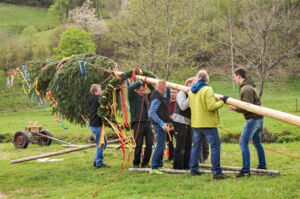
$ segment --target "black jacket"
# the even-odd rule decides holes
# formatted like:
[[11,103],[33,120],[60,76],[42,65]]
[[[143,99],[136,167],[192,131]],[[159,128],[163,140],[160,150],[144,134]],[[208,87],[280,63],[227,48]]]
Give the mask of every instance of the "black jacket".
[[99,96],[94,95],[90,95],[88,98],[89,110],[90,114],[89,117],[90,123],[89,125],[93,127],[101,127],[102,125],[102,120],[97,114],[98,109],[100,105],[99,100]]

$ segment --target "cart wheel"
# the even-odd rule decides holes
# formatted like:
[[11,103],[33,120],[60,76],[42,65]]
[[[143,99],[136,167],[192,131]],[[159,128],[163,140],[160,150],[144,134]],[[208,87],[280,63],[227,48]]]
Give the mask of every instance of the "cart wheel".
[[13,141],[15,148],[19,149],[23,148],[23,149],[27,148],[27,147],[29,143],[29,138],[27,134],[28,133],[26,133],[22,131],[19,131],[15,133]]
[[[52,140],[46,137],[42,136],[38,139],[38,144],[41,146],[49,146],[52,142]],[[45,135],[52,137],[51,133],[50,132],[46,130],[43,130],[39,133]]]

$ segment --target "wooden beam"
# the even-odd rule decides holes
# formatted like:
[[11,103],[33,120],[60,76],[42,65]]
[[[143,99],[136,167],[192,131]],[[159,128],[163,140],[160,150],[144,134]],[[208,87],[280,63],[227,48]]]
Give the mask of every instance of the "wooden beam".
[[[37,159],[49,157],[54,156],[62,155],[68,153],[79,151],[95,147],[95,144],[91,144],[91,145],[82,146],[70,149],[63,150],[55,152],[48,153],[40,155],[33,156],[19,159],[15,160],[12,160],[11,163],[17,163],[29,161]],[[116,143],[121,141],[118,139],[113,139],[115,140],[110,140],[106,143]]]
[[[280,173],[281,172],[276,170],[272,170],[256,169],[250,168],[250,172],[260,173],[269,174],[275,174],[279,175]],[[223,166],[222,166],[222,170],[240,171],[241,171],[242,168],[240,167]],[[200,167],[205,168],[212,168],[212,165],[204,164],[199,164]]]
[[[240,108],[247,111],[251,112],[268,117],[281,121],[288,123],[293,125],[300,126],[300,117],[298,116],[287,113],[256,105],[241,101],[230,97],[230,98],[227,99],[226,103],[233,106]],[[189,87],[184,86],[170,82],[167,82],[167,87],[174,89],[179,90],[186,92],[190,91],[189,90]],[[136,79],[146,81],[152,84],[156,84],[158,80],[156,79],[143,76],[139,75],[136,75]],[[218,101],[222,95],[218,94],[215,94],[215,97]],[[115,72],[118,74],[122,74],[124,72]]]
[[[160,169],[158,170],[165,173],[180,174],[190,173],[190,170],[186,170],[170,169]],[[151,170],[151,168],[129,168],[128,171],[146,172],[150,172]],[[223,171],[224,174],[237,174],[240,172],[236,171]],[[201,174],[207,174],[212,173],[212,171],[206,170],[200,170]]]

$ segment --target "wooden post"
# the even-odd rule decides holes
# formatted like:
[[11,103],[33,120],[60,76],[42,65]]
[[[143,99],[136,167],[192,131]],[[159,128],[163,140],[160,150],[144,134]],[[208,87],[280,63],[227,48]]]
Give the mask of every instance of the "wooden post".
[[[45,154],[23,158],[15,160],[12,160],[11,163],[18,163],[22,162],[29,161],[37,159],[49,157],[54,156],[62,155],[68,153],[79,151],[95,147],[95,144],[91,144],[91,145],[82,146],[70,149],[63,150],[55,152],[53,152]],[[120,141],[119,139],[115,139],[113,140],[108,141],[108,144],[111,143],[121,142]]]
[[[251,112],[261,115],[265,116],[278,120],[291,124],[298,126],[300,126],[300,117],[298,116],[287,113],[256,105],[245,102],[232,98],[228,98],[226,102],[228,104],[242,109]],[[186,92],[189,92],[189,87],[184,86],[177,84],[169,82],[167,82],[167,87],[174,89],[179,90]],[[152,84],[156,84],[158,80],[156,79],[143,76],[139,75],[136,75],[136,79],[146,81]],[[218,101],[222,95],[218,94],[215,94],[215,97]],[[122,74],[122,72],[115,72],[118,74]]]
[[[280,173],[280,171],[272,170],[256,169],[251,168],[250,171],[251,172],[260,173],[271,174],[275,174],[279,175]],[[241,171],[242,168],[240,167],[223,166],[222,166],[222,170],[240,171]],[[199,164],[200,167],[207,168],[212,168],[212,165],[204,164]]]
[[[190,170],[185,170],[169,169],[160,169],[158,170],[165,173],[180,174],[190,173]],[[151,170],[151,168],[130,168],[127,170],[131,171],[146,172],[150,172]],[[224,174],[237,174],[240,172],[236,171],[223,171]],[[212,171],[206,170],[200,170],[201,174],[207,174],[212,173]]]

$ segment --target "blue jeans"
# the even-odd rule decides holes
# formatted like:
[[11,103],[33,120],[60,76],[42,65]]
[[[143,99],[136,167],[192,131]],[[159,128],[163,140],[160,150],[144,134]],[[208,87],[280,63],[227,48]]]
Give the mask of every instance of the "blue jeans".
[[250,153],[248,144],[251,139],[252,139],[253,144],[256,149],[259,161],[258,168],[266,169],[266,163],[264,150],[261,139],[263,127],[263,119],[249,119],[247,121],[242,134],[240,138],[240,145],[242,154],[243,164],[242,172],[246,172],[250,171]]
[[211,156],[212,172],[215,174],[222,174],[222,170],[220,164],[220,151],[221,145],[218,133],[218,129],[216,128],[192,128],[193,139],[193,143],[190,160],[189,164],[191,172],[192,171],[197,171],[199,170],[198,166],[199,160],[199,151],[203,141],[204,135],[211,147]]
[[92,132],[94,135],[94,136],[96,143],[96,151],[94,159],[96,166],[101,166],[103,163],[103,154],[105,147],[106,149],[107,142],[106,135],[104,138],[104,144],[99,148],[98,148],[100,140],[102,127],[91,127],[90,125],[90,128]]
[[157,143],[152,159],[152,169],[158,169],[158,168],[163,166],[163,153],[165,149],[166,145],[165,146],[166,138],[166,133],[161,127],[157,125],[153,125],[153,128],[156,133],[157,139]]

